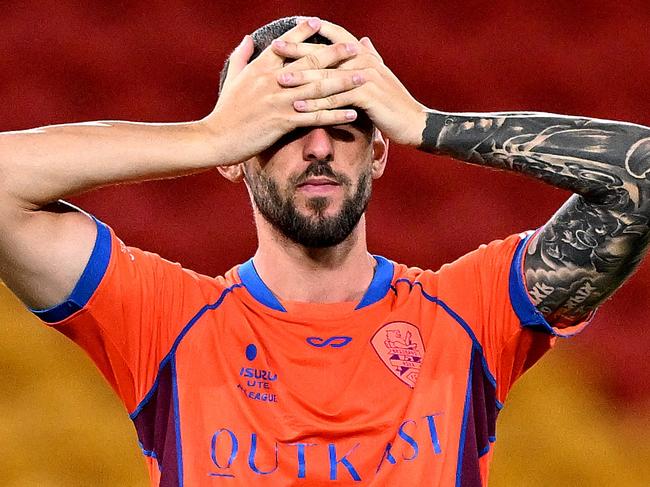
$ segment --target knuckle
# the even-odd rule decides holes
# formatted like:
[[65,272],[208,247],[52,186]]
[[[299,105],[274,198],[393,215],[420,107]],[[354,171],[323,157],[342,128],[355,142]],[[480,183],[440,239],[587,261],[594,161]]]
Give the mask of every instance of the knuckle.
[[331,95],[329,96],[328,96],[324,99],[327,107],[332,108],[333,108],[336,106],[337,98],[335,95]]
[[296,83],[302,83],[303,81],[303,73],[299,71],[287,71],[287,73],[290,77],[291,82]]
[[336,54],[340,57],[344,57],[348,55],[349,53],[345,43],[337,43],[335,46],[335,50]]
[[378,60],[375,56],[371,54],[366,52],[367,53],[363,53],[360,57],[362,58],[364,64],[367,65],[371,66],[375,66]]
[[322,97],[325,93],[325,85],[323,81],[324,80],[317,80],[314,87],[315,91],[315,95],[318,97]]
[[312,53],[308,53],[304,58],[307,65],[314,69],[318,69],[320,68],[320,64],[318,58]]
[[363,76],[368,80],[372,81],[376,81],[378,76],[378,73],[376,69],[372,68],[367,68],[363,70]]

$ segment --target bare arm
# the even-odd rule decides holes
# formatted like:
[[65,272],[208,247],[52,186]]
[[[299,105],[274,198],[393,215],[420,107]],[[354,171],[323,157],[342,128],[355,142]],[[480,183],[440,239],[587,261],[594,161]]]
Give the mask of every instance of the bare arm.
[[[650,232],[650,128],[628,123],[542,113],[446,113],[428,109],[414,99],[392,72],[387,68],[369,39],[364,38],[358,43],[359,55],[341,65],[350,78],[356,77],[364,81],[357,88],[331,96],[307,100],[295,108],[305,112],[351,106],[364,110],[383,134],[396,142],[417,147],[431,153],[451,156],[470,163],[519,172],[575,193],[541,230],[529,247],[525,261],[526,284],[529,294],[539,310],[551,321],[560,325],[574,323],[587,315],[629,277],[647,251]],[[283,55],[297,57],[310,53],[317,67],[321,52],[303,44],[275,47]],[[350,41],[350,34],[339,26],[329,25],[323,33],[334,41]],[[307,81],[298,73],[290,81],[278,80],[286,86],[296,86]],[[325,69],[312,74],[308,81],[328,79]]]
[[633,272],[648,249],[650,209],[650,128],[628,123],[541,113],[508,113],[454,114],[429,111],[420,148],[428,152],[448,155],[471,163],[520,172],[575,193],[544,226],[529,247],[525,262],[526,284],[530,295],[539,310],[552,322],[559,324],[571,324],[583,318],[615,291]]
[[[252,62],[248,62],[253,51],[252,39],[248,35],[232,54],[223,90],[215,109],[201,121],[163,124],[108,121],[61,125],[0,134],[0,277],[28,306],[44,309],[65,300],[78,280],[92,251],[96,233],[95,225],[86,215],[56,201],[61,198],[104,185],[183,175],[219,166],[236,165],[269,147],[285,134],[299,127],[348,123],[347,110],[332,110],[300,115],[292,109],[292,101],[312,92],[318,87],[312,85],[291,90],[282,89],[275,79],[283,69],[285,60],[268,49]],[[317,32],[321,25],[304,21],[283,35],[282,39],[300,42]],[[330,48],[330,63],[335,65],[353,55],[340,45]],[[328,94],[346,88],[337,84],[320,87],[319,93]]]
[[7,132],[0,134],[0,188],[25,209],[36,209],[58,199],[103,185],[157,178],[178,176],[214,166],[221,162],[214,157],[208,140],[206,128],[199,122],[168,124],[141,123],[114,121],[103,121],[51,126],[16,132]]
[[27,305],[37,308],[49,307],[65,299],[78,279],[90,255],[95,239],[96,227],[88,217],[55,200],[102,185],[162,177],[177,176],[210,167],[212,163],[212,151],[200,123],[174,124],[153,124],[118,122],[95,122],[46,127],[25,131],[0,134],[0,241],[0,277]]

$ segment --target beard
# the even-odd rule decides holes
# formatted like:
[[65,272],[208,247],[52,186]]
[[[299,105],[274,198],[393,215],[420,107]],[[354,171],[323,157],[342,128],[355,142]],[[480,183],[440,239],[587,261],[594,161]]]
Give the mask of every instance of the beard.
[[[246,174],[246,179],[256,206],[263,217],[286,238],[307,248],[325,248],[334,246],[344,241],[356,227],[367,207],[370,198],[372,183],[370,166],[360,175],[355,191],[350,195],[352,183],[345,175],[335,173],[328,164],[315,160],[302,174],[290,178],[287,184],[286,197],[282,196],[279,186],[275,181],[261,171],[254,174]],[[347,191],[340,210],[334,215],[326,216],[325,212],[330,203],[330,198],[321,196],[308,198],[305,205],[314,215],[305,215],[299,212],[294,200],[296,187],[311,176],[326,176],[341,185]]]

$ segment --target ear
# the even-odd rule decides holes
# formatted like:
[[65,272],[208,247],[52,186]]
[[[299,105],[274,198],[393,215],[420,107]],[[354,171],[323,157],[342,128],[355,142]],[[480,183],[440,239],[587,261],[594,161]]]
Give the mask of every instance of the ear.
[[388,154],[389,140],[375,127],[372,140],[373,159],[372,162],[372,175],[373,179],[379,179],[383,174],[386,166]]
[[221,175],[230,181],[236,183],[241,182],[244,178],[244,163],[240,163],[233,165],[225,166],[221,166],[217,167],[217,168]]

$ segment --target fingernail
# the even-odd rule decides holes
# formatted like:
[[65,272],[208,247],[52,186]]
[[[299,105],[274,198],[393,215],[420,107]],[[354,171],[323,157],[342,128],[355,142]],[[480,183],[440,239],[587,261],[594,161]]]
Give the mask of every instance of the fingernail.
[[357,118],[357,114],[356,111],[352,110],[349,110],[345,112],[345,118],[348,120],[353,120]]
[[309,26],[314,29],[318,29],[320,27],[321,23],[320,19],[316,17],[312,17],[314,18],[310,18],[308,21]]
[[290,73],[282,73],[280,77],[280,82],[284,83],[288,83],[289,82],[293,79],[293,75]]
[[345,47],[348,52],[353,54],[357,52],[358,50],[356,44],[352,43],[346,43]]
[[278,48],[284,48],[286,45],[286,41],[276,39],[271,42]]
[[295,101],[294,104],[295,109],[299,110],[303,110],[305,109],[307,105],[305,101]]

